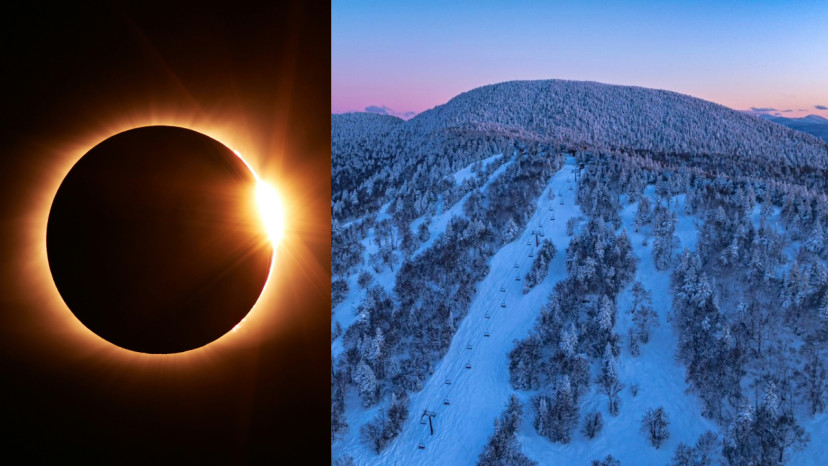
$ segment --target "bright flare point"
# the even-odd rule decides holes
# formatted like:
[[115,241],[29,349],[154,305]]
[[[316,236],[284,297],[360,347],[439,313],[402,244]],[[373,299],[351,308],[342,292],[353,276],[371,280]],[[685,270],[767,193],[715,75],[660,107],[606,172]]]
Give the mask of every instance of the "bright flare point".
[[275,189],[263,181],[258,180],[256,190],[256,196],[259,212],[265,225],[266,230],[274,246],[278,245],[283,235],[284,229],[284,214],[281,201]]

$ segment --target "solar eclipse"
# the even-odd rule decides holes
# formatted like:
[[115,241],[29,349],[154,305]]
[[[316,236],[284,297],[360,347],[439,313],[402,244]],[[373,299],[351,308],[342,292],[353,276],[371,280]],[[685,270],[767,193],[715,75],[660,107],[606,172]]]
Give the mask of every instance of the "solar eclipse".
[[46,238],[49,267],[59,293],[76,318],[94,333],[117,346],[141,353],[178,353],[206,345],[233,329],[256,303],[267,281],[275,248],[282,234],[284,219],[276,191],[260,179],[239,155],[216,140],[193,130],[168,126],[151,126],[133,129],[111,136],[88,151],[71,169],[60,185],[50,210]]
[[[327,439],[326,410],[328,366],[330,255],[330,169],[328,5],[302,3],[249,5],[125,4],[112,2],[56,5],[14,4],[6,15],[4,63],[16,73],[5,73],[3,143],[0,191],[0,365],[5,373],[2,442],[34,463],[222,463],[293,462],[292,449],[306,463],[309,456],[327,456],[325,449],[301,448],[313,439]],[[64,298],[52,272],[47,234],[53,203],[69,172],[94,148],[113,136],[148,126],[171,126],[199,132],[226,147],[222,151],[249,166],[244,179],[252,189],[237,189],[237,208],[224,213],[252,229],[223,244],[238,246],[256,236],[267,272],[246,273],[260,280],[247,305],[223,326],[224,334],[197,348],[176,352],[125,346],[80,320]],[[274,187],[284,213],[277,247],[269,238],[268,227],[258,208],[269,203],[261,181]],[[190,338],[196,324],[189,321],[173,333],[174,319],[160,319],[159,331],[169,331],[173,342]],[[188,195],[200,188],[192,171],[178,186]],[[130,269],[119,279],[103,277],[122,287],[135,285]],[[205,194],[221,200],[219,184],[207,183],[214,190]],[[180,219],[184,231],[195,230]]]

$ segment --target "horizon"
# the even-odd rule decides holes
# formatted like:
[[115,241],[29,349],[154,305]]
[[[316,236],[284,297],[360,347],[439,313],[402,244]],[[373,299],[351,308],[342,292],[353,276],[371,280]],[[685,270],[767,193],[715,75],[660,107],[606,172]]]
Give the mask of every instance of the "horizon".
[[744,112],[796,118],[811,115],[828,117],[828,35],[828,4],[805,2],[794,5],[742,1],[724,5],[699,1],[690,6],[676,1],[654,6],[635,1],[606,5],[590,2],[573,5],[556,2],[540,5],[519,1],[506,5],[490,1],[443,4],[432,0],[412,5],[397,3],[379,4],[366,0],[332,3],[331,113],[364,112],[369,107],[392,109],[393,114],[420,113],[446,103],[458,94],[483,86],[513,80],[559,79],[663,89],[710,101]]

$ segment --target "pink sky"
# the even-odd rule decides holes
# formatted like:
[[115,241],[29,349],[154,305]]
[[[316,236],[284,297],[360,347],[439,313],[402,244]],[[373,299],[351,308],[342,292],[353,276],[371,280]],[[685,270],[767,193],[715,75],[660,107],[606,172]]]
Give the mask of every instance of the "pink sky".
[[379,2],[368,0],[332,2],[331,83],[331,112],[361,111],[369,105],[386,106],[398,112],[422,112],[476,87],[510,80],[553,79],[583,80],[670,90],[719,103],[738,110],[748,110],[752,107],[785,110],[784,116],[828,115],[828,110],[815,108],[828,105],[828,1],[777,2],[765,0],[735,0],[727,2],[684,2],[675,0],[653,3],[638,0],[561,2],[555,0],[498,2],[490,0],[463,1],[421,0],[414,2]]

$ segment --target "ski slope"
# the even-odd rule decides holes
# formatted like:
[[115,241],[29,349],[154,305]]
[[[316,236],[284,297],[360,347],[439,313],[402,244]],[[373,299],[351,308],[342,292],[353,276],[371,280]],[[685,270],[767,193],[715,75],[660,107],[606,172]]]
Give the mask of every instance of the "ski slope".
[[489,164],[494,163],[497,159],[501,158],[503,154],[496,154],[478,162],[475,162],[469,165],[457,172],[452,175],[454,179],[455,184],[460,185],[467,179],[474,177],[476,174],[472,169],[478,163],[480,163],[481,168],[486,168]]
[[[474,190],[464,195],[463,197],[447,210],[441,211],[432,217],[428,227],[429,233],[429,239],[418,246],[418,247],[411,256],[416,256],[431,247],[436,239],[445,232],[448,224],[454,216],[465,217],[463,210],[463,206]],[[485,192],[490,184],[503,174],[508,167],[517,159],[516,152],[509,160],[504,162],[496,169],[492,173],[486,181],[477,191]],[[410,227],[412,232],[416,233],[418,228],[425,220],[425,216],[421,216],[411,222]],[[484,160],[484,165],[495,162],[502,158],[502,154],[498,154]],[[459,172],[470,171],[472,164]]]
[[[617,359],[619,377],[626,387],[620,394],[620,411],[617,418],[609,414],[607,398],[594,383],[581,400],[580,414],[595,410],[601,411],[605,428],[591,441],[580,431],[581,423],[569,444],[554,443],[537,434],[532,424],[533,418],[526,393],[521,398],[528,412],[517,435],[526,455],[541,464],[587,464],[594,459],[602,459],[610,454],[623,464],[646,465],[668,465],[679,442],[694,444],[698,436],[708,430],[718,432],[718,426],[713,422],[700,416],[701,404],[694,395],[686,393],[684,366],[675,360],[677,338],[667,318],[673,304],[670,288],[670,271],[657,271],[651,253],[652,237],[645,248],[642,243],[649,226],[635,234],[634,221],[637,204],[624,206],[620,214],[623,225],[629,235],[638,263],[634,281],[639,281],[652,292],[653,306],[658,315],[660,326],[652,328],[649,343],[640,345],[640,357],[633,357],[629,351],[627,332],[633,323],[627,311],[632,303],[630,286],[618,296],[616,332],[622,336],[621,354]],[[639,432],[640,421],[647,409],[664,406],[670,421],[670,438],[657,450],[653,448],[645,436]],[[692,217],[680,215],[676,231],[683,247],[696,248],[696,231]],[[650,185],[645,192],[655,203],[654,187]],[[634,383],[639,386],[638,395],[633,398],[630,388]],[[593,378],[598,374],[598,368],[593,366]],[[679,199],[679,212],[683,203],[683,194]]]
[[[536,203],[536,209],[526,228],[518,238],[498,251],[491,260],[489,273],[478,286],[478,292],[454,337],[448,351],[420,392],[410,395],[410,417],[400,435],[378,456],[351,442],[335,449],[333,457],[348,453],[361,464],[473,464],[493,430],[493,421],[501,412],[512,391],[509,381],[507,354],[512,349],[514,340],[524,338],[532,326],[554,283],[565,276],[565,250],[570,238],[566,234],[566,220],[581,214],[580,210],[574,203],[574,192],[568,189],[573,179],[571,172],[574,161],[570,160],[553,178]],[[537,251],[535,231],[544,233],[544,238],[552,240],[558,249],[547,278],[526,295],[522,294],[523,279],[533,260],[528,253]],[[429,425],[420,423],[421,414],[426,410],[433,412],[434,435],[430,435]],[[549,188],[556,192],[556,199],[550,200],[547,195]]]

